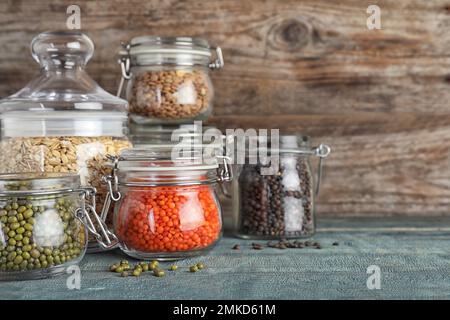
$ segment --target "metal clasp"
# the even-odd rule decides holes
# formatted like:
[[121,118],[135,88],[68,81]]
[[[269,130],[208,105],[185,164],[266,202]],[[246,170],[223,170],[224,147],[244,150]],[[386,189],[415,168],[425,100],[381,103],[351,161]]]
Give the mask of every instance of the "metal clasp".
[[218,156],[217,154],[216,158],[221,159],[222,159],[223,165],[223,167],[219,166],[218,171],[218,179],[219,185],[218,183],[221,192],[225,197],[230,198],[231,198],[231,194],[223,182],[229,182],[233,180],[233,170],[231,164],[231,158],[228,156]]
[[328,145],[322,144],[321,144],[313,150],[315,155],[315,156],[319,157],[318,167],[317,176],[316,187],[315,194],[318,195],[320,188],[323,172],[323,163],[324,159],[328,156],[331,151],[331,149]]
[[227,156],[216,156],[216,158],[221,159],[222,159],[223,165],[224,166],[219,166],[218,171],[218,181],[221,182],[228,182],[233,180],[233,171],[231,165],[231,158]]
[[106,155],[106,158],[112,162],[113,164],[113,168],[110,175],[103,177],[103,181],[107,184],[109,193],[112,200],[115,201],[119,201],[121,197],[121,195],[119,191],[118,181],[118,177],[116,173],[118,169],[118,165],[120,158],[121,157],[110,155]]
[[121,199],[121,194],[119,191],[118,181],[118,177],[116,174],[118,168],[119,156],[106,155],[107,159],[113,163],[113,168],[110,175],[103,176],[102,181],[107,184],[107,189],[108,191],[105,200],[104,206],[103,206],[101,215],[102,219],[106,219],[106,217],[113,201],[116,202]]
[[[89,231],[95,238],[98,243],[103,249],[107,250],[116,247],[119,241],[115,234],[110,231],[107,226],[104,220],[99,217],[96,211],[95,207],[96,203],[95,204],[96,189],[91,187],[84,187],[79,189],[82,197],[81,207],[77,209],[75,215]],[[91,215],[95,220],[95,225],[92,220]],[[96,224],[100,230],[101,231],[97,231]],[[88,205],[87,203],[89,198],[90,202]]]
[[121,76],[116,96],[119,97],[121,96],[125,80],[130,80],[131,78],[131,71],[130,73],[131,66],[131,62],[129,54],[130,48],[130,44],[126,43],[121,43],[123,50],[120,54],[120,57],[118,61],[121,67]]
[[215,47],[216,59],[212,62],[209,64],[209,68],[212,69],[220,69],[224,67],[224,61],[222,51],[220,47]]

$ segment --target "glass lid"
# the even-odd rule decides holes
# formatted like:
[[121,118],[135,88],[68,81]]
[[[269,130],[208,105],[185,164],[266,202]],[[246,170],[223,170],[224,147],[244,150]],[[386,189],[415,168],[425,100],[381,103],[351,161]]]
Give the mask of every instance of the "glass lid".
[[[132,39],[120,52],[120,57],[130,57],[131,65],[135,66],[146,65],[152,65],[166,63],[173,63],[179,65],[210,65],[212,54],[211,47],[205,39],[189,37],[171,37],[149,36],[139,36]],[[220,68],[223,64],[223,58],[222,58]]]
[[301,152],[310,149],[311,141],[308,136],[300,135],[280,135],[279,137],[263,136],[256,136],[235,137],[231,136],[227,141],[227,143],[234,143],[238,153],[247,153],[252,152],[252,154],[257,153],[262,150],[266,150],[269,152],[283,153],[296,152]]
[[129,127],[130,137],[134,146],[151,148],[155,145],[164,145],[168,146],[180,143],[193,144],[204,144],[213,145],[218,148],[222,148],[224,143],[225,138],[218,129],[211,126],[197,126],[194,124],[185,124],[178,126],[144,126],[131,123]]
[[155,145],[150,148],[146,147],[141,147],[123,150],[118,159],[117,168],[120,171],[189,171],[218,169],[218,159],[213,156],[203,153],[204,149],[185,145],[172,146],[170,145]]
[[56,191],[61,192],[73,190],[80,187],[80,179],[77,174],[59,173],[15,173],[11,174],[0,174],[0,195],[7,195],[37,193],[45,193],[51,191]]
[[201,55],[208,57],[211,57],[210,44],[205,40],[200,38],[184,37],[171,37],[149,36],[139,36],[132,39],[129,44],[130,46],[130,55],[136,55],[146,53],[187,53]]
[[176,184],[185,185],[202,184],[215,183],[224,179],[220,176],[218,160],[216,158],[204,156],[201,149],[189,149],[179,152],[175,148],[159,146],[151,149],[142,149],[136,148],[124,150],[119,157],[114,159],[114,166],[113,175],[117,175],[117,180],[110,177],[109,183],[116,181],[118,185],[133,186],[137,186],[178,185]]
[[[78,31],[57,31],[42,33],[35,37],[30,45],[33,58],[40,64],[41,70],[39,75],[18,92],[0,101],[0,119],[5,120],[12,120],[14,126],[25,121],[30,121],[31,126],[37,126],[39,130],[41,124],[36,122],[42,120],[74,119],[79,120],[114,120],[119,121],[127,118],[127,102],[112,95],[104,90],[85,72],[84,68],[94,52],[94,45],[90,38]],[[99,123],[91,123],[93,127]]]

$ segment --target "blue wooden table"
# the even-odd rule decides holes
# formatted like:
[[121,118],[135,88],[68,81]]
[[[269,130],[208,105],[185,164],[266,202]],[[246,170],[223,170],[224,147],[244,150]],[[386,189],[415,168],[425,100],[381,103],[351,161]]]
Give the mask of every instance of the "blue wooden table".
[[[66,285],[67,275],[51,279],[32,281],[10,282],[0,282],[0,299],[232,299],[348,299],[361,298],[366,299],[441,298],[450,299],[450,217],[444,218],[412,218],[394,219],[390,218],[324,219],[319,221],[318,232],[312,240],[320,242],[322,249],[307,248],[282,250],[271,248],[252,250],[250,242],[226,237],[206,256],[177,262],[179,269],[174,272],[167,272],[165,277],[157,278],[146,272],[140,278],[131,277],[123,278],[107,271],[109,265],[124,258],[119,252],[87,255],[81,264],[81,288],[69,290]],[[369,266],[378,266],[380,271],[380,289],[369,289],[367,283]],[[188,273],[188,266],[200,261],[206,265],[205,269],[196,273]],[[231,250],[234,244],[240,244],[241,250]],[[333,246],[333,242],[338,242],[339,246]]]

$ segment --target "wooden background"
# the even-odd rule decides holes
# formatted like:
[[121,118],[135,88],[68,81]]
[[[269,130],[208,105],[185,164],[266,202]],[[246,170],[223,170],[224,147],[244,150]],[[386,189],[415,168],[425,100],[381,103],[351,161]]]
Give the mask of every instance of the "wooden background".
[[[115,56],[120,42],[141,34],[174,35],[188,35],[204,37],[223,48],[226,64],[224,69],[213,74],[217,97],[212,122],[223,128],[281,128],[284,132],[309,134],[316,143],[325,142],[332,146],[333,152],[327,162],[325,180],[319,202],[319,214],[365,215],[448,215],[450,202],[450,89],[450,0],[392,0],[388,1],[332,0],[240,0],[177,1],[167,0],[123,0],[101,1],[76,0],[82,11],[82,29],[92,37],[96,45],[96,53],[88,68],[89,72],[102,86],[114,92],[118,82],[119,71]],[[33,36],[41,31],[65,28],[66,10],[71,1],[45,0],[2,0],[0,4],[0,97],[7,96],[23,86],[38,70],[29,53],[29,44]],[[382,30],[368,30],[366,26],[368,4],[378,4],[382,11]]]

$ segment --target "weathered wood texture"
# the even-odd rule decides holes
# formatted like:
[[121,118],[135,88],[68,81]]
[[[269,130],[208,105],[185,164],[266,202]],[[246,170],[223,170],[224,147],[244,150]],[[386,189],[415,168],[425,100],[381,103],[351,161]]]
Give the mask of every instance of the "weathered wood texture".
[[[282,250],[266,247],[262,250],[251,250],[251,240],[240,240],[225,236],[212,251],[200,259],[208,267],[195,274],[186,274],[188,265],[198,262],[198,257],[177,262],[179,269],[174,272],[167,272],[164,278],[156,279],[147,274],[141,276],[139,280],[121,277],[108,271],[108,266],[126,257],[117,251],[94,255],[86,255],[80,265],[82,277],[80,290],[67,290],[67,275],[39,281],[16,281],[2,282],[0,288],[0,300],[10,299],[30,300],[39,299],[97,299],[114,300],[155,299],[155,291],[159,299],[214,299],[219,300],[236,299],[366,299],[370,300],[377,299],[450,299],[450,281],[448,275],[448,252],[450,217],[396,219],[360,218],[331,219],[324,217],[318,222],[318,231],[312,240],[321,243],[321,250],[311,248]],[[381,270],[381,290],[368,290],[366,284],[368,276],[367,268],[375,263]],[[277,309],[277,318],[284,319],[289,316],[281,316],[282,310]],[[163,269],[167,269],[169,262],[160,262]],[[236,244],[240,244],[240,250],[230,249]],[[338,242],[339,246],[332,246],[333,242]]]
[[[315,141],[329,143],[333,149],[326,168],[325,182],[319,201],[319,213],[324,214],[412,214],[431,215],[450,214],[450,110],[448,106],[450,95],[450,1],[396,0],[384,1],[332,0],[238,1],[225,0],[191,1],[124,0],[100,1],[77,0],[82,10],[82,27],[94,40],[97,50],[88,70],[101,85],[114,92],[120,72],[114,58],[120,42],[141,34],[176,35],[193,35],[207,38],[223,48],[226,61],[225,69],[213,74],[216,89],[215,114],[211,121],[223,128],[243,127],[279,128],[286,132],[299,132],[311,135]],[[52,0],[12,0],[0,2],[0,97],[10,94],[24,85],[37,70],[27,49],[33,36],[40,31],[65,28],[66,8],[72,2]],[[368,4],[378,4],[382,11],[382,30],[368,30],[366,26]]]

